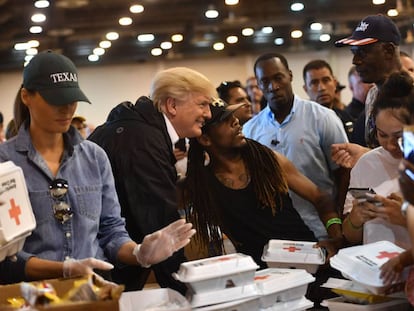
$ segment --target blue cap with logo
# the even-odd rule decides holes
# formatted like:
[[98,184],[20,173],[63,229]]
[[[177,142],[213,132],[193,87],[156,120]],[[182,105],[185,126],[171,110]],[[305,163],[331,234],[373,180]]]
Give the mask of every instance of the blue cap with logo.
[[390,42],[399,45],[401,41],[401,35],[399,30],[395,23],[389,18],[381,14],[376,15],[371,15],[364,18],[355,29],[351,36],[337,41],[335,42],[335,46],[339,47],[348,46],[361,46],[371,44],[377,42]]
[[79,87],[77,69],[71,60],[64,55],[58,54],[49,50],[49,51],[42,52],[33,57],[29,63],[24,69],[23,74],[23,87],[32,91],[37,91],[50,105],[65,105],[80,101],[89,102],[89,100]]

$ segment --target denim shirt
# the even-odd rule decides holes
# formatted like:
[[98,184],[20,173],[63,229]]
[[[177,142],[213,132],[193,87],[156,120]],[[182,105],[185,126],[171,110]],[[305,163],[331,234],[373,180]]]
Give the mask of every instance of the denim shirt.
[[[56,177],[53,176],[46,163],[33,146],[27,126],[23,125],[20,129],[17,136],[0,145],[0,162],[11,160],[23,170],[33,211],[36,219],[36,228],[26,240],[22,251],[17,254],[18,262],[5,261],[1,271],[14,271],[13,280],[24,280],[24,264],[32,255],[46,260],[61,261],[70,258],[79,259],[92,257],[116,263],[117,252],[123,244],[131,240],[125,228],[125,223],[120,214],[120,207],[117,196],[110,164],[105,152],[95,143],[83,139],[72,126],[64,135],[65,151]],[[69,186],[66,200],[73,212],[73,217],[63,224],[54,218],[53,207],[53,200],[49,191],[49,186],[55,177],[67,180]],[[4,273],[0,278],[4,280]]]

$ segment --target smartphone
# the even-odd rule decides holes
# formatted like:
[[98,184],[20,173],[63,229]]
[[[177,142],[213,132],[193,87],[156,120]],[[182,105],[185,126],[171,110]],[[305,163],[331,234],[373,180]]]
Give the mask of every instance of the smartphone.
[[374,198],[375,194],[376,194],[374,190],[370,188],[349,188],[348,190],[354,198],[360,201],[361,202],[367,201],[377,206],[382,206],[382,202],[376,201]]
[[[404,158],[411,163],[414,164],[414,126],[406,126],[404,127],[403,136],[403,150]],[[414,182],[414,172],[406,168],[405,172]]]

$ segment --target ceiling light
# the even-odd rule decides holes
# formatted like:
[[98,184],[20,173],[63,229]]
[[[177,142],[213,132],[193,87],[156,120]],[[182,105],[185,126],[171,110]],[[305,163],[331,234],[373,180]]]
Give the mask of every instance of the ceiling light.
[[160,44],[161,49],[168,50],[166,49],[171,49],[172,47],[172,43],[168,41],[165,41]]
[[151,50],[151,54],[154,56],[158,56],[162,55],[162,49],[160,48],[154,48]]
[[119,38],[119,34],[116,32],[108,32],[106,35],[106,37],[107,39],[112,41],[113,40],[117,40]]
[[40,44],[38,40],[31,40],[27,42],[28,46],[31,47],[39,47]]
[[132,19],[129,17],[123,17],[119,19],[119,24],[123,26],[127,26],[132,24]]
[[372,0],[372,3],[375,5],[380,5],[385,3],[385,0]]
[[215,44],[214,42],[213,49],[217,51],[223,50],[225,46],[224,43],[220,42],[216,42]]
[[252,28],[248,28],[250,27],[242,29],[242,35],[245,36],[252,36],[254,33],[254,29]]
[[31,28],[30,26],[29,32],[31,33],[38,34],[36,33],[41,33],[43,30],[41,26],[32,26]]
[[29,47],[28,43],[26,42],[23,43],[23,42],[19,43],[15,43],[14,48],[14,49],[19,51],[22,50],[27,50]]
[[298,2],[291,4],[291,7],[290,7],[292,11],[302,11],[304,8],[304,4],[299,2]]
[[320,41],[323,42],[328,42],[331,38],[332,37],[328,34],[321,34],[319,38]]
[[26,51],[26,55],[34,55],[38,54],[38,52],[37,48],[28,48]]
[[238,42],[238,37],[234,35],[230,36],[229,35],[226,39],[226,42],[230,44],[234,44]]
[[213,19],[218,17],[219,16],[219,12],[213,7],[215,6],[210,5],[206,11],[205,12],[205,16],[208,18]]
[[323,27],[321,23],[315,22],[311,24],[310,27],[311,30],[318,31],[322,30],[322,26]]
[[49,1],[45,0],[38,0],[40,1],[36,1],[34,4],[35,7],[38,8],[45,8],[49,7]]
[[105,49],[98,47],[93,50],[93,54],[100,56],[105,54]]
[[237,0],[225,0],[225,4],[228,5],[236,5],[240,2]]
[[46,20],[46,16],[44,14],[40,13],[35,13],[37,14],[32,15],[31,19],[32,21],[37,23],[44,22]]
[[129,10],[130,10],[131,13],[142,13],[144,10],[144,6],[140,5],[136,4],[138,5],[132,5]]
[[143,42],[149,42],[154,40],[155,38],[153,34],[142,34],[137,36],[138,41]]
[[99,48],[100,47],[105,49],[111,47],[111,42],[106,40],[103,40],[105,41],[101,41],[99,44]]
[[304,35],[303,34],[301,30],[293,30],[291,33],[291,37],[294,38],[300,38]]
[[387,11],[387,15],[391,17],[394,17],[399,15],[399,12],[395,9],[390,9]]
[[26,63],[27,62],[31,62],[29,61],[35,56],[33,55],[26,55],[24,59]]
[[183,41],[183,35],[181,34],[175,34],[171,36],[171,40],[174,42],[179,42]]
[[264,26],[266,27],[262,27],[261,31],[266,34],[271,34],[273,31],[273,27],[269,26]]
[[275,45],[283,45],[284,43],[284,39],[282,38],[276,38],[274,41]]
[[95,54],[92,54],[88,56],[88,60],[91,62],[95,62],[99,60],[99,56]]

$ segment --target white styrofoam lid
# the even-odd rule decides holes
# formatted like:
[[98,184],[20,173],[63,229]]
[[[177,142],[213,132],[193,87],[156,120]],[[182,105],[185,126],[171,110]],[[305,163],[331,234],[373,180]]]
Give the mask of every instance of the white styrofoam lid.
[[263,261],[268,262],[287,262],[294,263],[317,264],[324,264],[325,260],[325,255],[322,249],[318,247],[314,247],[316,243],[314,242],[297,241],[285,240],[277,240],[269,240],[269,243],[265,246],[262,258]]
[[120,311],[136,311],[155,310],[162,311],[160,310],[177,311],[191,311],[191,306],[184,296],[177,292],[171,289],[165,288],[160,289],[148,289],[139,291],[125,292],[121,296],[119,302]]
[[219,290],[215,290],[207,292],[193,294],[189,299],[192,306],[194,307],[198,307],[216,304],[233,301],[246,298],[259,296],[258,295],[256,284],[252,283],[247,285],[233,287]]
[[173,274],[174,278],[182,282],[187,283],[220,277],[227,275],[255,270],[259,267],[250,256],[238,253],[225,255],[208,258],[181,263],[180,267],[178,272]]
[[36,224],[31,205],[23,173],[20,167],[15,166],[11,161],[0,163],[0,220],[0,246],[13,241],[30,232],[35,228]]
[[260,270],[255,273],[255,282],[261,294],[265,295],[282,291],[300,286],[311,283],[316,280],[311,274],[302,269],[295,269],[273,268],[267,268],[269,269]]
[[301,298],[284,302],[278,302],[268,308],[260,309],[262,311],[298,311],[307,310],[313,307],[315,303],[305,298],[307,297],[301,297]]
[[388,241],[380,241],[378,242],[345,248],[340,250],[336,255],[331,258],[331,266],[337,269],[359,283],[366,284],[375,287],[383,287],[384,283],[380,277],[380,268],[385,262],[403,252],[405,250]]

